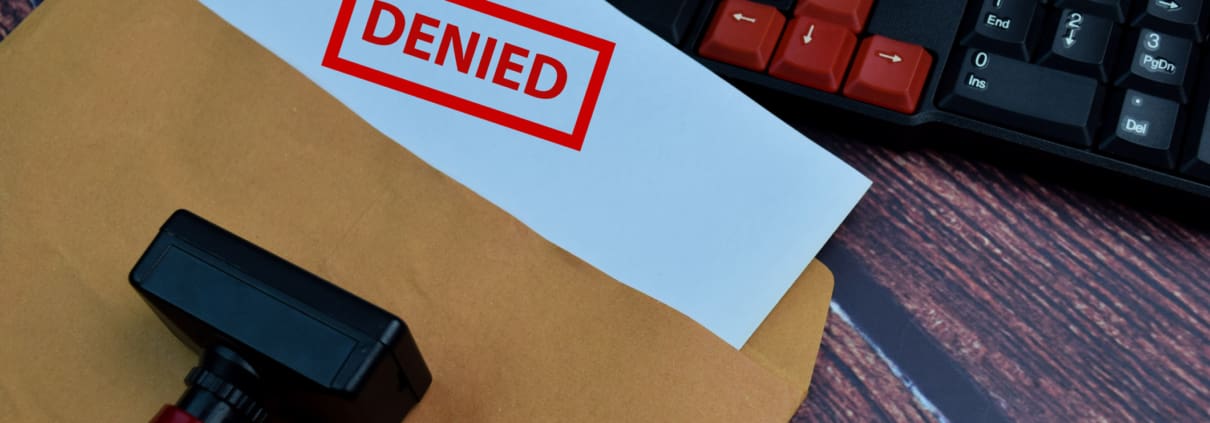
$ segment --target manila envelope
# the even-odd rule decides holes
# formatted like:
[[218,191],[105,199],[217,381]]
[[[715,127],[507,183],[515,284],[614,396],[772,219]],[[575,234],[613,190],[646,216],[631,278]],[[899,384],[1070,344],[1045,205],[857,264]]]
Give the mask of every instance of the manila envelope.
[[0,333],[0,420],[7,422],[146,422],[164,402],[174,402],[197,357],[169,333],[127,283],[127,273],[172,211],[184,207],[395,313],[408,323],[435,377],[431,388],[406,422],[697,422],[786,422],[806,395],[833,285],[825,266],[813,262],[748,343],[738,351],[680,313],[618,282],[538,236],[523,224],[387,139],[293,69],[192,0],[47,1],[0,48]]

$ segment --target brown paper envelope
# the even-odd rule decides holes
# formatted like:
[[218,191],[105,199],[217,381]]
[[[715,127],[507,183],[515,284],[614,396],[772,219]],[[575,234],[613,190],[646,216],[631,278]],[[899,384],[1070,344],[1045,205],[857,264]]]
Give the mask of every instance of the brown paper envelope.
[[785,422],[805,396],[832,288],[831,274],[819,263],[812,264],[742,351],[737,351],[688,318],[611,278],[545,240],[517,220],[429,166],[376,131],[297,72],[194,1],[58,0],[46,4],[0,46],[0,338],[0,420],[7,422],[140,422],[182,391],[182,377],[197,359],[154,316],[128,285],[126,274],[173,209],[187,208],[399,315],[408,322],[434,374],[434,385],[407,422],[524,422],[547,421],[658,422]]

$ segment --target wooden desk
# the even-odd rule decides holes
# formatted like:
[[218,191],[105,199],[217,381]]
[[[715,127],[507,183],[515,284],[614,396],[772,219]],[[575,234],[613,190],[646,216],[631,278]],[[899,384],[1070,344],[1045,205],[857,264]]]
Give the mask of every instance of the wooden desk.
[[1152,216],[1128,206],[1051,183],[1040,183],[1029,175],[947,153],[928,150],[899,152],[824,130],[804,129],[810,136],[873,179],[875,186],[820,256],[837,274],[837,289],[811,392],[793,421],[939,421],[938,415],[955,422],[982,421],[1210,421],[1210,233],[1164,217]]
[[16,26],[21,20],[33,10],[40,1],[38,0],[0,0],[0,40],[3,40]]
[[[1027,175],[950,154],[931,151],[897,152],[869,143],[855,142],[827,130],[803,129],[809,135],[872,178],[876,185],[820,256],[837,274],[837,290],[810,394],[793,421],[939,421],[942,416],[951,421],[1210,421],[1210,234],[1114,202],[1037,181]],[[0,40],[37,4],[37,0],[0,0]]]

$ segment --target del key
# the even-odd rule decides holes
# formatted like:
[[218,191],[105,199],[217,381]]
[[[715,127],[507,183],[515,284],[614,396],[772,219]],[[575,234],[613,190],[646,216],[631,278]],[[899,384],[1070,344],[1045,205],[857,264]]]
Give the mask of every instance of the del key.
[[943,98],[940,104],[943,109],[1000,124],[1007,127],[1080,146],[1091,146],[1104,94],[1096,80],[1003,57],[980,50],[972,49],[967,51],[951,93]]

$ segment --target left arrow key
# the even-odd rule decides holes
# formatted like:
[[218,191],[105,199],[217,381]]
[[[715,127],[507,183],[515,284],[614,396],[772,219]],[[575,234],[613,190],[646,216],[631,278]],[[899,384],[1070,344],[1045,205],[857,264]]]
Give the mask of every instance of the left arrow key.
[[699,54],[706,58],[757,71],[764,71],[768,65],[778,41],[781,32],[787,20],[775,7],[747,0],[724,0],[719,5],[699,49]]

